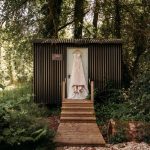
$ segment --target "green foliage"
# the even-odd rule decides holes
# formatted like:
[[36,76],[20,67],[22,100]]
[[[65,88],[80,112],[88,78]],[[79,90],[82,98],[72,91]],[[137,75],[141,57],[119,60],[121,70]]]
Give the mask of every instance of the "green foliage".
[[54,106],[51,105],[49,110],[48,113],[50,116],[59,116],[61,112],[61,109],[60,108],[62,107],[58,106],[54,105]]
[[29,90],[28,86],[25,87],[13,90],[14,94],[14,96],[11,92],[9,93],[8,91],[4,93],[4,96],[0,98],[0,149],[10,149],[10,148],[15,150],[19,149],[22,150],[28,149],[30,150],[43,148],[44,149],[50,148],[49,149],[55,148],[52,142],[52,137],[54,136],[54,132],[49,129],[47,123],[44,118],[46,111],[44,107],[38,107],[38,105],[33,102],[32,94],[28,94]]
[[110,119],[112,118],[121,120],[119,119],[125,120],[129,119],[130,116],[128,115],[127,114],[129,110],[129,104],[126,100],[127,98],[127,94],[125,90],[123,89],[115,89],[113,88],[113,84],[112,82],[108,82],[106,85],[105,90],[101,91],[97,89],[95,91],[95,108],[97,119],[97,123],[99,124],[103,124],[105,123]]
[[130,88],[126,91],[123,88],[122,90],[116,89],[112,89],[112,86],[107,86],[109,87],[107,90],[103,91],[98,91],[95,98],[95,107],[97,119],[97,123],[101,124],[105,124],[108,120],[112,118],[118,120],[124,120],[122,121],[129,120],[134,120],[148,122],[150,121],[150,93],[149,95],[150,88],[149,83],[150,85],[150,72],[148,71],[146,71],[141,74],[138,77],[132,84]]
[[[53,8],[53,3],[57,3],[53,0],[49,6],[48,1],[42,0],[28,1],[30,0],[1,0],[0,5],[1,5],[0,10],[0,32],[1,36],[0,43],[1,54],[0,73],[0,84],[8,85],[14,82],[20,82],[32,80],[33,63],[32,52],[32,47],[31,43],[32,39],[42,37],[42,29],[46,27],[46,32],[51,33],[54,32],[49,30],[57,30],[54,28],[58,28],[58,34],[59,38],[69,38],[73,37],[73,32],[74,28],[73,24],[77,18],[74,18],[74,8],[75,0],[70,0],[58,1],[61,3],[62,1],[62,7],[56,12],[62,12],[55,15],[50,15]],[[149,57],[146,56],[149,52],[149,28],[150,6],[147,0],[133,1],[119,1],[118,10],[121,18],[117,20],[115,16],[115,0],[111,0],[109,1],[99,1],[100,5],[98,10],[98,16],[96,17],[102,16],[98,18],[97,27],[97,38],[113,38],[116,36],[114,34],[116,30],[115,22],[120,21],[120,29],[121,37],[124,43],[123,46],[123,71],[124,81],[122,82],[124,86],[129,87],[129,81],[135,78],[139,71],[142,71],[149,67]],[[88,38],[93,38],[95,34],[95,30],[93,28],[93,13],[95,6],[95,0],[91,1],[85,1],[85,10],[84,8],[85,15],[83,25],[83,37]],[[54,20],[55,27],[50,27],[50,22],[53,23]],[[49,17],[54,17],[52,22]],[[57,22],[58,19],[61,22]],[[57,23],[59,24],[57,27]]]
[[[0,94],[0,98],[1,102],[4,102],[8,100],[13,103],[13,102],[19,98],[28,94],[31,94],[32,92],[32,85],[29,83],[25,83],[27,84],[22,84],[14,85],[14,87],[11,87],[7,86],[6,85],[5,90],[1,91]],[[8,89],[11,88],[13,89]]]
[[123,103],[119,104],[115,103],[108,103],[106,104],[95,104],[95,108],[97,119],[97,123],[101,125],[105,124],[106,122],[112,118],[119,120],[128,120],[132,119],[132,117],[129,113],[129,104],[127,103]]
[[138,120],[150,121],[150,91],[149,93],[150,89],[150,71],[146,71],[144,72],[138,76],[138,78],[134,81],[129,89],[129,99],[131,110],[132,108],[131,114],[136,117],[134,118]]
[[5,86],[4,85],[0,84],[0,88],[4,90],[5,88]]

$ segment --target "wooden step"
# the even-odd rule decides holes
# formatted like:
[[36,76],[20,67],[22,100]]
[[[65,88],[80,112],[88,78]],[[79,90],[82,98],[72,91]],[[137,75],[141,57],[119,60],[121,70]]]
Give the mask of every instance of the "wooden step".
[[92,112],[68,112],[62,111],[61,114],[62,117],[95,117],[95,115],[94,111]]
[[82,107],[88,107],[88,106],[92,107],[93,106],[93,102],[88,100],[66,100],[62,102],[62,106],[70,106],[75,107],[73,106],[77,107],[79,106]]
[[105,142],[102,136],[96,123],[60,123],[60,124],[57,131],[56,136],[55,135],[54,142],[57,144],[55,145],[63,146],[67,146],[69,145],[74,146],[104,146],[105,144]]
[[86,100],[76,99],[66,99],[61,102],[63,103],[92,103],[94,102],[90,100]]
[[80,112],[85,112],[90,111],[94,111],[94,107],[72,107],[64,106],[60,109],[63,111],[71,111],[75,112],[73,111]]
[[63,102],[62,107],[93,107],[93,104],[91,103],[64,103]]
[[64,100],[62,103],[60,122],[54,141],[58,146],[103,146],[105,145],[105,142],[102,136],[96,123],[95,111],[94,110],[94,105],[92,101],[82,100]]
[[72,122],[77,123],[96,123],[96,118],[94,117],[62,117],[61,115],[60,121],[61,123],[65,123],[67,122],[74,123]]

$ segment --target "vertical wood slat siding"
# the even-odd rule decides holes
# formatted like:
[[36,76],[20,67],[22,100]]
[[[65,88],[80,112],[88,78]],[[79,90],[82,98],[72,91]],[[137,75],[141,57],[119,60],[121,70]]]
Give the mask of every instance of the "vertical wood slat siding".
[[[61,81],[64,80],[65,74],[64,76],[65,70],[65,63],[64,63],[66,52],[63,48],[63,46],[52,45],[47,43],[43,44],[39,43],[40,44],[36,43],[35,45],[34,43],[34,90],[35,98],[34,98],[37,103],[52,104],[56,104],[60,103],[61,99]],[[64,57],[62,61],[53,61],[52,58],[52,53],[63,54],[63,58]]]
[[121,86],[121,45],[117,45],[111,44],[107,45],[100,45],[102,46],[95,45],[91,45],[89,49],[89,75],[91,79],[95,81],[95,87],[96,87],[102,90],[103,90],[107,89],[105,88],[106,86],[109,82],[110,81],[114,84],[114,88],[120,88]]
[[[120,44],[114,44],[110,43],[104,44],[81,44],[81,45],[69,43],[54,44],[48,43],[34,43],[34,86],[35,102],[39,103],[50,104],[60,104],[61,102],[61,85],[62,81],[66,78],[67,68],[66,69],[67,63],[67,48],[70,47],[83,47],[88,48],[88,75],[90,79],[95,81],[95,87],[101,89],[99,90],[104,90],[108,81],[113,81],[114,83],[114,87],[117,88],[121,87],[121,55],[122,45]],[[53,53],[62,54],[63,56],[63,60],[61,61],[53,61],[52,59],[52,55]]]

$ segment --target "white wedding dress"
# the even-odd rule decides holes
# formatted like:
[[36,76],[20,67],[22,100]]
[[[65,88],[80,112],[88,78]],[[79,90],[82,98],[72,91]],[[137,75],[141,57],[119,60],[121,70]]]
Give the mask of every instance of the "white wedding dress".
[[74,59],[73,60],[73,64],[71,78],[70,84],[69,88],[68,99],[84,99],[86,98],[88,94],[88,90],[87,85],[85,78],[84,71],[81,58],[81,54],[80,53],[76,53],[74,54],[73,55]]

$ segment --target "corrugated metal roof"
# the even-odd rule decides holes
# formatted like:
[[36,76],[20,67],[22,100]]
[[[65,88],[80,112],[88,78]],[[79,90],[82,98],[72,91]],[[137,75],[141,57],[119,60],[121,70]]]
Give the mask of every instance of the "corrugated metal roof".
[[58,43],[62,43],[66,44],[64,43],[79,44],[85,44],[96,43],[100,44],[105,43],[113,43],[111,44],[116,43],[122,43],[122,40],[120,39],[100,39],[102,40],[96,39],[36,39],[32,41],[34,42],[32,43],[49,43],[54,44]]

